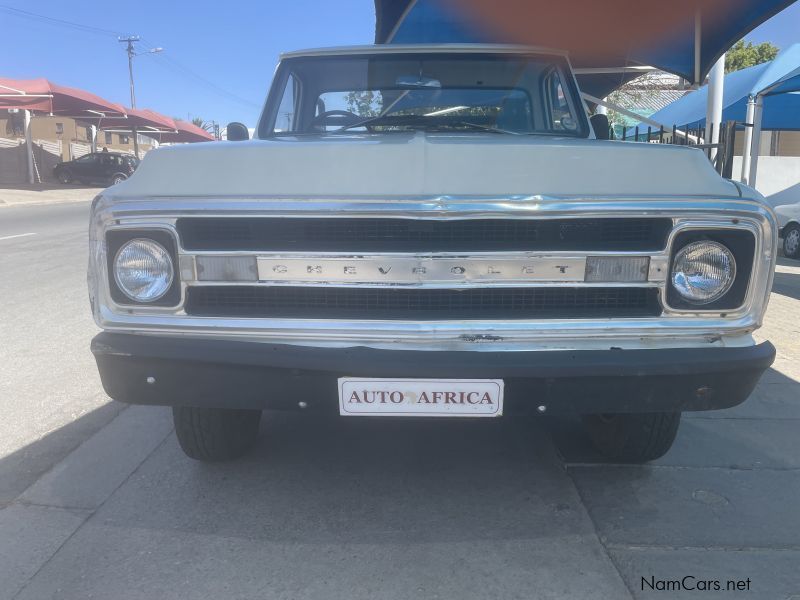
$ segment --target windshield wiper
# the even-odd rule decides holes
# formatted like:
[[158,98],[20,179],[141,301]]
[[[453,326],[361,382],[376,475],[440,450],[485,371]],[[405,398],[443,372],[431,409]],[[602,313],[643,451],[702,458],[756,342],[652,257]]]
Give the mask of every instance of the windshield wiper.
[[524,133],[481,124],[465,120],[445,120],[424,115],[378,115],[340,127],[330,133],[336,133],[360,127],[368,127],[372,125],[381,125],[405,127],[419,127],[427,129],[439,129],[468,128],[495,133],[515,135],[526,135]]
[[424,117],[416,115],[378,115],[340,127],[330,133],[336,133],[360,127],[368,127],[371,125],[376,125],[381,124],[403,126],[411,126],[421,124],[419,120]]
[[496,133],[514,135],[527,135],[527,133],[500,128],[488,125],[485,125],[468,121],[460,120],[443,124],[439,127],[445,128],[452,127],[469,127],[478,130]]

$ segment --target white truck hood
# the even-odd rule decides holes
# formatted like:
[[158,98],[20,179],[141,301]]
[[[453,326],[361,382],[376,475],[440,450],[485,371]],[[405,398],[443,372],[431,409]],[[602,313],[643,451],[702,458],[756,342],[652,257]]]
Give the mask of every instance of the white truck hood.
[[148,153],[133,177],[109,190],[110,198],[181,197],[338,197],[483,196],[672,196],[739,197],[738,187],[719,177],[701,151],[678,146],[478,133],[431,133],[417,132],[376,135],[358,134],[282,138],[244,142],[198,143],[159,149]]

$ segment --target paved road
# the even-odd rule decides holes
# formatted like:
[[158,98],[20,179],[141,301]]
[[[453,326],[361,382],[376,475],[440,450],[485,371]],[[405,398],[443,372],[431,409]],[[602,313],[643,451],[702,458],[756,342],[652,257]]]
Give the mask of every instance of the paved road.
[[135,407],[121,411],[104,399],[86,346],[95,329],[89,317],[84,286],[86,204],[58,207],[0,209],[0,237],[34,232],[38,235],[0,240],[0,366],[0,492],[0,599],[331,598],[660,598],[674,594],[642,591],[642,580],[707,579],[744,581],[754,598],[800,598],[800,510],[796,500],[800,493],[800,324],[800,263],[782,261],[763,335],[777,344],[780,358],[749,403],[730,411],[686,417],[673,452],[649,467],[602,466],[575,422],[568,420],[465,422],[384,422],[267,415],[255,454],[235,463],[209,466],[192,462],[179,451],[167,410]]
[[0,207],[0,400],[0,506],[7,504],[85,438],[107,422],[119,409],[109,403],[102,391],[87,347],[95,329],[89,310],[85,283],[87,258],[88,202],[61,205],[24,207]]

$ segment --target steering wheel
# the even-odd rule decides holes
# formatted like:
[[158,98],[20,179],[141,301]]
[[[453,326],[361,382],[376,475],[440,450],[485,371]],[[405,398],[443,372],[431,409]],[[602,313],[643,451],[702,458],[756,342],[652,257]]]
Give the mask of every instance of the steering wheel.
[[327,110],[313,118],[311,124],[313,126],[338,125],[340,123],[330,123],[326,121],[331,117],[332,117],[341,122],[341,126],[352,124],[364,119],[364,117],[361,117],[352,112],[345,110],[335,110]]

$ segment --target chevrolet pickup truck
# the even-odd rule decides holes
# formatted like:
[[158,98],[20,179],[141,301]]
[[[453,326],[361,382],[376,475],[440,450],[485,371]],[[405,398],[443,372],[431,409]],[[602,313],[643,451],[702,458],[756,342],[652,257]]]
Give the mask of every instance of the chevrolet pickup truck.
[[778,240],[775,216],[756,191],[719,177],[701,150],[678,146],[610,141],[603,124],[589,118],[566,54],[537,48],[487,45],[400,45],[300,51],[282,56],[253,139],[188,145],[153,150],[131,178],[102,192],[91,211],[89,290],[94,319],[102,329],[91,345],[106,393],[124,403],[172,406],[178,442],[189,457],[209,461],[236,458],[254,446],[263,409],[280,409],[338,414],[343,418],[512,418],[516,415],[580,415],[596,448],[614,462],[644,462],[665,454],[675,439],[682,412],[730,408],[744,402],[776,355],[772,344],[753,341],[769,300]]

